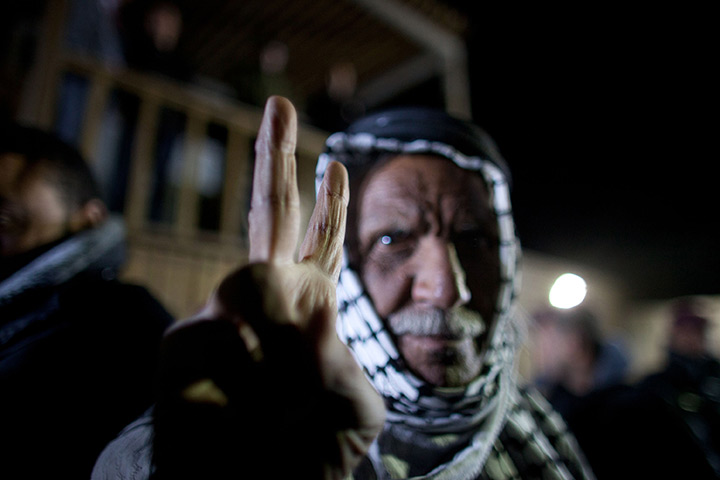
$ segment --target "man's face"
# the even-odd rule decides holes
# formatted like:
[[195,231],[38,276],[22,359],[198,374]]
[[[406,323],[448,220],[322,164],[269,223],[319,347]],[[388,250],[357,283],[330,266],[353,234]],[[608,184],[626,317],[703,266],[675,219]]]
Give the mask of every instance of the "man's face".
[[40,164],[29,166],[23,155],[8,153],[0,154],[0,256],[4,257],[26,252],[36,247],[50,243],[61,238],[67,232],[69,212],[57,188],[49,179],[47,169]]
[[479,175],[461,169],[448,160],[431,156],[397,156],[369,175],[360,188],[358,200],[357,230],[362,279],[379,314],[395,337],[400,351],[409,367],[420,377],[437,386],[463,386],[477,376],[480,371],[500,284],[497,222],[491,209],[487,189]]

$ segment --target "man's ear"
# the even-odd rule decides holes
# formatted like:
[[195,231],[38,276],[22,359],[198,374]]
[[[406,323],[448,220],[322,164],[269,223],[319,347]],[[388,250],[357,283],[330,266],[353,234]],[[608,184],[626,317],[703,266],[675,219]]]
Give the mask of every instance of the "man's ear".
[[93,198],[85,203],[82,207],[72,214],[70,219],[69,226],[70,231],[74,233],[88,228],[92,228],[96,227],[105,221],[108,216],[108,210],[104,202],[97,198]]

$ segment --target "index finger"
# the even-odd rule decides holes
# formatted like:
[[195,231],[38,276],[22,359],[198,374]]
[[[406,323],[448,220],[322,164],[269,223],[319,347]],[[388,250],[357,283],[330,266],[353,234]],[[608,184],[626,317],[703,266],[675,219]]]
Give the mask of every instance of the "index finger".
[[290,101],[282,97],[273,96],[268,99],[255,147],[256,155],[251,204],[251,208],[248,219],[249,225],[249,262],[262,262],[285,263],[292,262],[299,230],[300,210],[296,174],[295,150],[297,135],[297,119],[295,110]]

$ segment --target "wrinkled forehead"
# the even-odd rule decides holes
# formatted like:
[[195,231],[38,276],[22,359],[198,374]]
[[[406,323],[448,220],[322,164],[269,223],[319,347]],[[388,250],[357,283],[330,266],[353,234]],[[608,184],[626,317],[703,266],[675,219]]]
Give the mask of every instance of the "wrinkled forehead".
[[484,179],[478,172],[469,172],[459,167],[449,159],[433,155],[398,155],[390,158],[367,173],[360,183],[356,183],[354,194],[358,203],[363,210],[368,207],[386,206],[392,211],[394,205],[400,214],[404,208],[412,209],[416,206],[429,210],[444,209],[453,209],[463,211],[472,211],[484,217],[489,217],[491,199]]
[[421,140],[405,141],[389,138],[383,138],[361,133],[351,134],[340,132],[330,136],[326,143],[326,151],[319,156],[316,171],[316,190],[320,185],[327,165],[332,161],[338,161],[346,166],[350,177],[351,190],[357,192],[357,186],[368,174],[382,167],[391,159],[401,155],[415,155],[436,156],[450,161],[463,170],[478,173],[487,185],[494,204],[500,201],[501,205],[494,205],[495,209],[505,210],[509,208],[509,178],[504,161],[461,152],[451,145],[436,141]]
[[363,239],[379,228],[406,226],[434,218],[447,228],[481,229],[495,236],[501,227],[495,206],[495,192],[492,175],[481,168],[477,170],[464,168],[451,159],[443,156],[423,152],[419,153],[386,155],[367,169],[349,168],[350,180],[350,199],[345,243],[350,263],[358,267],[362,259],[360,253]]
[[319,156],[316,171],[316,190],[320,185],[327,165],[332,161],[339,161],[347,167],[350,178],[350,203],[348,213],[348,228],[346,244],[352,254],[354,231],[354,206],[357,202],[359,186],[368,173],[379,168],[393,158],[402,154],[436,155],[450,161],[470,175],[479,175],[487,187],[487,198],[498,222],[501,241],[515,243],[514,225],[510,197],[509,180],[506,167],[502,161],[487,157],[464,153],[453,146],[439,141],[421,140],[404,141],[391,138],[379,137],[366,133],[349,133],[339,132],[330,136],[326,143],[326,151]]

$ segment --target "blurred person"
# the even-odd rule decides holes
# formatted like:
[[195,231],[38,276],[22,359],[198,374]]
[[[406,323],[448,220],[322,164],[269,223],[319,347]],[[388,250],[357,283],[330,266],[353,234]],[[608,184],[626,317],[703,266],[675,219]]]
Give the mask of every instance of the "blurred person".
[[96,59],[109,68],[125,67],[125,59],[119,27],[118,12],[125,0],[70,0],[68,7],[68,16],[64,38],[66,47],[74,53]]
[[169,0],[126,0],[119,9],[120,29],[127,64],[130,68],[145,72],[157,74],[180,81],[190,81],[193,77],[193,70],[182,55],[179,49],[183,31],[183,13],[177,1]]
[[[94,60],[104,67],[110,69],[117,69],[125,66],[125,56],[120,33],[118,13],[123,0],[71,0],[68,4],[66,27],[64,34],[64,46],[70,53]],[[67,143],[76,144],[80,138],[84,113],[87,107],[87,100],[89,89],[89,83],[86,77],[72,73],[64,73],[60,88],[55,126],[55,133]]]
[[591,310],[585,307],[577,307],[566,310],[548,310],[535,315],[533,338],[536,347],[534,351],[534,363],[539,369],[534,383],[558,412],[564,416],[571,415],[576,404],[582,401],[582,397],[594,391],[620,384],[627,380],[629,361],[626,353],[620,343],[606,339],[601,331],[598,318]]
[[[184,29],[183,11],[176,0],[125,0],[119,9],[120,29],[128,67],[146,74],[158,76],[163,80],[194,83],[197,79],[194,70],[180,50]],[[173,166],[182,157],[187,117],[183,112],[165,104],[160,110],[154,152],[150,215],[153,221],[164,221],[173,214],[166,208],[171,202],[167,201],[171,196],[166,180],[171,174]],[[121,110],[118,129],[119,133],[118,148],[112,154],[113,161],[111,165],[112,181],[107,189],[109,206],[114,211],[123,211],[136,132],[140,105],[140,100],[136,95],[120,90],[116,94]]]
[[627,377],[628,359],[619,348],[602,335],[595,315],[585,306],[567,310],[540,312],[535,319],[534,340],[539,353],[534,360],[541,370],[535,383],[566,421],[598,479],[677,478],[709,479],[716,478],[711,465],[712,458],[702,449],[680,417],[671,411],[662,399],[644,385],[630,383]]
[[289,45],[279,39],[272,39],[257,45],[258,54],[253,58],[249,58],[244,68],[238,68],[231,73],[232,77],[231,81],[233,93],[240,101],[256,106],[262,107],[270,96],[282,96],[291,100],[298,109],[302,108],[304,99],[290,78],[289,73],[289,67],[292,57]]
[[121,221],[109,217],[87,165],[76,150],[53,135],[37,129],[13,124],[0,126],[0,418],[0,454],[3,478],[87,478],[101,449],[123,427],[151,405],[157,351],[163,331],[171,323],[171,317],[144,288],[120,283],[116,277],[124,258],[124,234]]
[[672,319],[669,332],[666,363],[662,370],[647,376],[640,384],[645,391],[661,399],[688,427],[693,440],[701,447],[717,475],[720,476],[720,362],[710,350],[708,343],[709,339],[710,321],[699,311],[699,306],[690,299],[681,299],[673,306]]
[[[63,73],[58,94],[58,101],[54,123],[54,134],[67,143],[79,147],[83,134],[83,129],[89,123],[100,125],[94,152],[84,152],[94,159],[93,172],[97,183],[105,195],[104,202],[114,211],[120,210],[124,199],[119,192],[124,192],[126,185],[123,177],[127,177],[127,155],[124,151],[129,151],[128,137],[133,127],[131,119],[137,116],[137,102],[132,96],[121,90],[112,90],[103,111],[95,118],[85,118],[91,106],[89,105],[91,85],[88,75],[68,71]],[[130,2],[126,0],[70,0],[67,5],[67,18],[64,35],[64,47],[71,56],[78,56],[80,60],[93,62],[100,68],[113,73],[128,67],[126,55],[126,41],[127,31],[123,28],[122,13]]]
[[331,132],[343,130],[351,123],[365,114],[365,106],[358,96],[357,88],[358,82],[358,73],[355,64],[349,61],[338,61],[331,65],[326,75],[325,89],[311,96],[306,110],[311,122],[317,127]]
[[288,47],[284,42],[277,40],[271,40],[264,45],[261,50],[259,56],[259,67],[258,76],[255,87],[257,90],[252,93],[254,100],[254,104],[262,106],[268,97],[274,95],[279,95],[294,100],[296,105],[299,99],[288,76],[288,66],[290,59],[290,51]]
[[[164,340],[158,402],[153,413],[136,421],[101,454],[92,478],[211,478],[241,476],[249,478],[344,478],[351,472],[356,479],[391,478],[592,478],[561,418],[536,391],[518,388],[513,364],[518,340],[513,306],[519,250],[512,219],[507,168],[487,134],[438,110],[402,109],[370,115],[330,138],[318,164],[318,200],[296,264],[293,259],[299,219],[293,154],[296,141],[296,118],[292,104],[281,98],[270,98],[258,138],[250,224],[250,264],[225,278],[200,314],[179,324]],[[346,209],[348,218],[344,259],[342,254]]]

